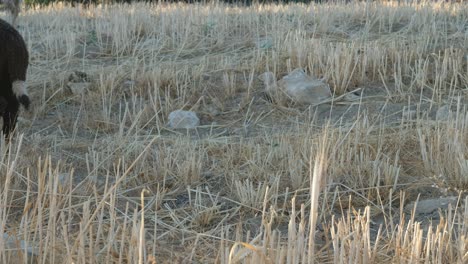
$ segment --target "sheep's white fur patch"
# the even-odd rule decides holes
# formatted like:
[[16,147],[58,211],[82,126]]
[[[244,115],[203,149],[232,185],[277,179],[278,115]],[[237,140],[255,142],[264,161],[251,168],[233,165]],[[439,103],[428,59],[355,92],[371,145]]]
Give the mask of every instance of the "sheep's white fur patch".
[[12,89],[14,94],[18,97],[22,96],[23,95],[28,95],[25,82],[23,81],[14,81],[12,85]]

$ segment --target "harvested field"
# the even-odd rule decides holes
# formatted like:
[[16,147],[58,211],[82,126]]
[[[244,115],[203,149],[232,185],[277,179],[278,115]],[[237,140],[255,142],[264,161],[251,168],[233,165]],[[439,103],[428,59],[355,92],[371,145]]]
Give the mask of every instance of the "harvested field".
[[[424,2],[417,3],[364,2],[313,4],[254,4],[247,7],[223,4],[144,4],[73,7],[61,4],[24,10],[17,19],[18,29],[26,40],[30,53],[28,83],[33,111],[21,112],[15,137],[8,143],[0,139],[0,226],[4,235],[0,237],[0,263],[468,263],[468,7],[466,3]],[[312,105],[297,102],[281,91],[270,93],[258,76],[271,71],[276,82],[297,68],[329,85],[333,99]],[[190,129],[175,129],[168,125],[170,112],[181,109],[196,112],[200,125]]]

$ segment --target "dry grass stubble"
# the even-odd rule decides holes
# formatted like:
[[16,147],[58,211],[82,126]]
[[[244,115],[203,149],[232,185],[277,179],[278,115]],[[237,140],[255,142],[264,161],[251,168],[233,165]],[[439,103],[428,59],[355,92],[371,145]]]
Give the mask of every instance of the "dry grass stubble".
[[[309,5],[258,5],[239,7],[223,5],[145,4],[97,6],[86,9],[59,4],[25,11],[18,20],[20,30],[28,44],[31,55],[29,82],[35,111],[22,114],[17,136],[11,143],[0,142],[1,199],[0,222],[4,236],[0,238],[0,261],[4,263],[170,263],[377,263],[463,263],[468,261],[468,138],[467,91],[468,81],[467,32],[468,10],[465,4],[432,3],[408,4],[364,3]],[[361,88],[358,101],[341,101],[309,108],[279,97],[268,101],[256,76],[270,70],[278,79],[297,67],[304,68],[310,76],[326,78],[336,96]],[[176,109],[195,110],[202,118],[202,126],[192,131],[168,129],[167,114]],[[457,196],[457,203],[428,214],[405,208],[407,202],[444,196]],[[70,74],[83,71],[89,81],[88,90],[74,94],[67,86]],[[443,106],[450,108],[444,118],[435,120],[436,112]]]

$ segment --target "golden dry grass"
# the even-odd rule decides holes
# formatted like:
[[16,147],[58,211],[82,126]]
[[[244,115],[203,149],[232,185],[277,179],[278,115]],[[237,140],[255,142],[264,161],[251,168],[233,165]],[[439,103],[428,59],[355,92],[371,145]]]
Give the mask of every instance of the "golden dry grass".
[[[18,19],[19,29],[27,41],[31,57],[28,81],[34,111],[22,112],[16,136],[10,143],[0,142],[1,193],[0,224],[4,236],[0,238],[0,263],[388,263],[468,263],[468,52],[468,9],[465,3],[358,3],[232,6],[217,3],[204,5],[170,4],[149,5],[145,4],[96,6],[85,9],[58,4],[24,11]],[[362,93],[357,101],[342,100],[314,107],[298,105],[279,97],[266,100],[258,74],[271,70],[278,79],[299,66],[315,77],[325,77],[337,97],[358,88]],[[167,125],[167,115],[178,108],[199,113],[203,125],[193,130],[172,130]],[[405,206],[412,201],[455,195],[457,203],[424,215]],[[81,73],[83,81],[92,83],[85,93],[72,93],[67,85],[70,75]],[[436,111],[445,106],[452,109],[436,121]]]

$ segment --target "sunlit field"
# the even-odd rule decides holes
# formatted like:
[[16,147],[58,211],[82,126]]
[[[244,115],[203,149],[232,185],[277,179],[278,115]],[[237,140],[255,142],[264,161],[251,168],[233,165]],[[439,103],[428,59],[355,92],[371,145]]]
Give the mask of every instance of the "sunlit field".
[[[468,4],[462,3],[427,2],[409,3],[402,1],[307,4],[258,4],[239,6],[220,3],[202,4],[142,4],[77,7],[61,4],[45,7],[24,8],[17,20],[18,28],[28,45],[30,58],[27,85],[33,105],[30,111],[21,111],[17,128],[12,141],[0,141],[0,228],[0,263],[370,263],[468,263]],[[325,80],[334,96],[330,101],[312,105],[297,103],[283,93],[268,93],[259,75],[271,71],[277,81],[299,67],[309,76]],[[178,109],[196,112],[201,124],[193,129],[175,129],[168,125],[168,114]],[[2,12],[0,16],[9,22],[8,13]]]

